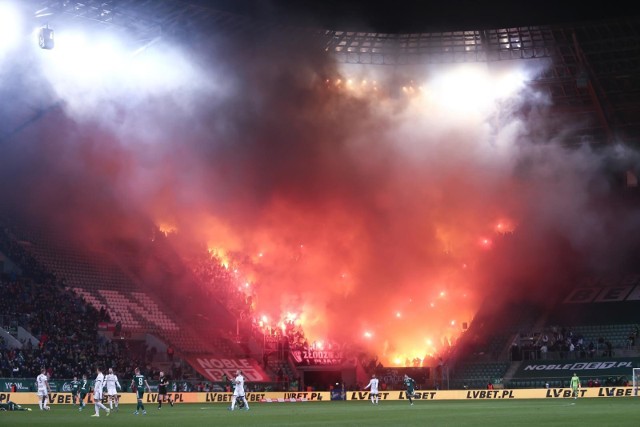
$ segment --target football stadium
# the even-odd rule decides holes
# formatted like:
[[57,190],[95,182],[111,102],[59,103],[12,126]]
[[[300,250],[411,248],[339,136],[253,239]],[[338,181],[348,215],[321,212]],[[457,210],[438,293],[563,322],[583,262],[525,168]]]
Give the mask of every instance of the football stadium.
[[397,2],[249,0],[0,0],[0,425],[65,426],[110,423],[133,425],[363,426],[410,425],[463,426],[637,426],[640,361],[640,14],[614,2],[591,7],[579,2]]

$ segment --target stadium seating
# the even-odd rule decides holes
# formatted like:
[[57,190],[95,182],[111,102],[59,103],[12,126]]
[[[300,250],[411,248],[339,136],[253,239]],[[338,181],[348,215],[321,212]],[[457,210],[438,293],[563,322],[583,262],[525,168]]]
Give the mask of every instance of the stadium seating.
[[[216,316],[225,312],[211,305],[210,321],[192,320],[196,313],[175,313],[175,307],[183,309],[187,304],[175,299],[169,299],[170,307],[138,286],[139,278],[129,270],[130,265],[123,265],[121,261],[101,252],[75,250],[72,246],[64,244],[64,238],[57,239],[48,234],[17,221],[18,225],[11,225],[12,235],[7,239],[19,242],[19,249],[27,254],[46,271],[50,271],[56,277],[62,280],[67,287],[97,310],[104,309],[110,314],[112,323],[119,322],[123,329],[131,333],[151,333],[161,338],[174,347],[179,354],[195,353],[204,354],[214,354],[218,356],[232,356],[245,355],[234,342],[225,336],[216,328]],[[161,271],[170,278],[170,272]],[[123,256],[134,258],[130,253]],[[184,326],[185,320],[190,326]]]

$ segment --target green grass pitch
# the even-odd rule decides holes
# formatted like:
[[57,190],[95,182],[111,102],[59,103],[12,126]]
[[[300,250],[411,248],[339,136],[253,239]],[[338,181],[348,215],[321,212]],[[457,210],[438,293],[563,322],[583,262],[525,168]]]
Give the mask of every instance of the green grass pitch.
[[31,405],[32,412],[0,412],[0,426],[79,426],[86,427],[95,425],[130,426],[177,426],[181,427],[198,426],[305,426],[449,426],[453,427],[478,426],[528,426],[543,427],[566,426],[604,426],[619,427],[640,425],[640,398],[594,398],[588,399],[557,399],[462,401],[416,401],[412,407],[405,401],[387,401],[375,406],[368,402],[323,402],[253,403],[250,411],[227,411],[227,404],[186,404],[173,407],[165,406],[159,411],[156,405],[146,405],[147,415],[133,415],[135,405],[123,405],[108,417],[103,411],[98,419],[89,416],[94,413],[93,406],[87,408],[82,412],[69,405],[53,407],[51,411],[45,412]]

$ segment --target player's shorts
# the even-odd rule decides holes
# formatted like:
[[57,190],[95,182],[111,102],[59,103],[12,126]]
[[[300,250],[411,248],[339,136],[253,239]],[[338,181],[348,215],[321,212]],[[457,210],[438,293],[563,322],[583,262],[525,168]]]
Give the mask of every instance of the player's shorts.
[[116,396],[117,394],[117,390],[115,389],[108,389],[107,392],[107,396]]
[[37,393],[38,396],[41,397],[47,396],[48,394],[46,390],[38,390]]
[[376,390],[374,391],[373,389],[370,393],[370,395],[374,395],[374,396],[379,394],[380,393]]
[[161,395],[165,395],[167,394],[167,390],[166,386],[159,386],[158,389],[158,394]]
[[138,389],[136,392],[137,398],[141,400],[143,399],[144,394],[144,390],[142,389]]
[[79,394],[81,400],[84,400],[86,398],[87,392],[85,392],[81,391]]
[[406,392],[405,392],[407,396],[413,396],[414,394],[414,390],[406,390]]
[[99,402],[102,401],[103,398],[103,394],[101,393],[94,393],[94,400],[95,402]]

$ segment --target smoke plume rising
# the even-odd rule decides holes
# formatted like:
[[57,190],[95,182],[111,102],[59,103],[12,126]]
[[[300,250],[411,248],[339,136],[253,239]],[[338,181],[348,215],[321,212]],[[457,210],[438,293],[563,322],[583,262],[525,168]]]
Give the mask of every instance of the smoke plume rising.
[[[222,39],[192,47],[160,41],[129,62],[123,62],[99,79],[88,70],[64,68],[43,51],[3,59],[1,96],[12,101],[1,106],[0,197],[13,212],[65,232],[80,244],[110,250],[106,242],[150,238],[140,218],[148,218],[172,236],[179,254],[205,247],[224,257],[235,258],[240,282],[250,282],[256,315],[278,320],[294,312],[310,340],[348,342],[370,349],[390,364],[438,353],[452,344],[488,297],[543,299],[576,273],[623,268],[639,226],[637,207],[620,197],[620,185],[611,178],[638,160],[638,152],[617,145],[596,150],[588,145],[566,147],[563,138],[574,130],[569,122],[557,133],[545,132],[549,100],[525,84],[543,64],[515,64],[523,80],[509,93],[497,94],[507,84],[501,81],[477,98],[470,88],[457,96],[451,89],[473,79],[456,66],[390,70],[383,67],[349,67],[336,63],[311,39],[283,40],[275,33],[258,38]],[[484,66],[475,68],[475,89],[508,71]],[[440,79],[453,74],[454,86],[440,86]]]

